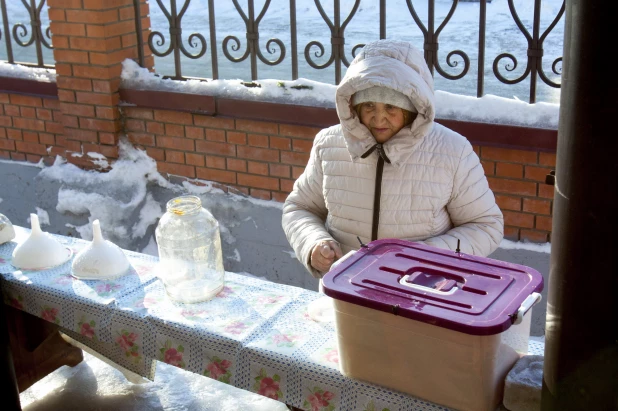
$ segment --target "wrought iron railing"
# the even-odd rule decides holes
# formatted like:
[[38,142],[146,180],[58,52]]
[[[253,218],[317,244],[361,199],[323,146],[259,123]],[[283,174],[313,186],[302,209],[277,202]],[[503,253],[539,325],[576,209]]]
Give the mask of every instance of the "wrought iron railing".
[[[6,0],[0,0],[0,7],[2,15],[3,26],[0,30],[0,39],[4,40],[6,59],[9,63],[18,63],[22,65],[38,67],[53,68],[53,64],[45,64],[44,53],[44,48],[52,50],[50,27],[43,28],[44,23],[48,20],[46,10],[43,12],[46,0],[21,0],[23,7],[16,15],[20,17],[28,16],[29,22],[19,21],[11,26],[9,19],[9,13]],[[14,45],[24,48],[34,48],[36,62],[28,61],[16,61],[14,54]],[[13,8],[19,6],[17,0],[11,0]],[[26,53],[26,59],[31,59],[30,55]]]
[[[245,26],[246,43],[234,35],[227,35],[218,47],[215,26],[215,10],[222,5],[208,0],[208,25],[210,29],[211,78],[216,79],[220,77],[221,65],[217,58],[217,46],[230,63],[239,63],[249,59],[251,80],[259,79],[258,61],[270,66],[289,64],[289,78],[298,79],[299,56],[298,47],[302,48],[305,62],[309,67],[318,70],[334,67],[334,81],[337,85],[342,77],[342,68],[349,66],[350,60],[346,53],[346,27],[356,17],[362,0],[347,0],[350,11],[343,17],[340,0],[332,0],[332,20],[319,0],[310,1],[317,10],[328,28],[330,39],[330,48],[317,40],[312,40],[303,45],[298,42],[298,21],[303,24],[302,15],[299,21],[297,6],[300,1],[305,7],[309,1],[289,0],[289,27],[290,39],[287,44],[291,61],[285,62],[287,51],[286,43],[279,38],[270,38],[264,44],[266,52],[274,58],[268,59],[262,51],[259,39],[261,32],[269,32],[268,26],[260,30],[260,25],[271,4],[271,0],[264,0],[260,10],[256,10],[256,1],[247,0],[247,9],[243,9],[238,0],[231,0]],[[560,88],[559,78],[561,74],[562,57],[555,58],[551,65],[552,78],[546,74],[543,65],[544,41],[561,20],[565,10],[564,1],[556,15],[545,30],[541,33],[541,0],[531,0],[534,4],[531,30],[522,22],[513,0],[506,0],[515,25],[527,42],[525,69],[522,74],[514,78],[509,78],[520,64],[513,51],[506,51],[493,56],[492,70],[495,80],[508,85],[515,85],[529,78],[529,103],[536,103],[538,79],[551,88]],[[415,24],[421,31],[425,58],[432,72],[447,80],[459,80],[471,75],[471,60],[467,53],[460,49],[452,50],[445,55],[439,51],[439,36],[448,25],[461,2],[453,0],[448,12],[441,22],[437,21],[435,9],[436,0],[404,1],[409,15],[411,24]],[[173,73],[159,73],[175,79],[207,77],[203,75],[189,77],[182,74],[181,54],[190,59],[199,59],[207,53],[207,41],[202,34],[195,32],[187,36],[187,44],[196,52],[190,53],[182,42],[182,20],[192,0],[169,0],[169,10],[161,0],[155,0],[165,17],[159,23],[167,21],[170,43],[164,51],[160,50],[166,43],[163,28],[156,26],[153,20],[155,1],[150,2],[152,30],[147,44],[157,58],[174,53]],[[485,95],[486,64],[487,0],[476,0],[478,4],[478,48],[476,52],[476,93],[478,97]],[[376,20],[379,27],[379,38],[387,38],[386,11],[393,13],[392,0],[375,0],[380,2]],[[427,15],[425,25],[417,9],[419,3],[426,3]],[[352,59],[365,44],[359,43],[348,49],[349,55]],[[445,70],[440,62],[443,57],[450,69]],[[241,48],[245,49],[240,56],[234,56]],[[327,61],[315,61],[321,58]]]
[[[269,68],[278,70],[274,79],[299,79],[299,67],[304,71],[301,77],[338,84],[345,68],[364,45],[359,39],[400,38],[412,41],[424,49],[425,58],[441,89],[480,97],[487,93],[489,82],[492,93],[505,95],[509,91],[495,92],[498,84],[517,86],[517,94],[527,95],[529,103],[537,102],[539,78],[544,89],[559,90],[562,60],[562,35],[554,35],[552,52],[557,55],[548,59],[544,56],[548,37],[556,27],[563,28],[564,0],[545,0],[557,5],[552,17],[542,5],[542,0],[531,0],[517,3],[526,6],[531,18],[522,19],[513,0],[494,0],[494,4],[508,5],[512,26],[507,41],[495,32],[487,20],[487,7],[491,0],[452,0],[452,2],[429,0],[280,0],[245,0],[242,7],[239,0],[150,0],[149,5],[152,30],[146,42],[155,57],[157,74],[174,79],[241,78],[256,80],[266,73],[273,78]],[[43,8],[46,0],[21,0],[22,16],[30,19],[29,23],[19,22],[11,25],[8,17],[6,0],[0,0],[3,24],[0,35],[4,42],[7,62],[15,63],[14,48],[35,48],[36,54],[30,53],[33,62],[23,64],[45,67],[44,50],[51,49],[49,28],[43,30]],[[475,38],[468,36],[465,40],[444,34],[455,24],[453,16],[462,9],[469,14],[471,5],[468,1],[474,1],[478,20],[467,24],[467,30],[479,33]],[[133,0],[140,64],[145,65],[139,0]],[[366,10],[375,14],[361,21],[373,21],[350,35],[345,33]],[[393,14],[405,25],[405,30],[397,31],[386,24]],[[216,12],[222,10],[230,15],[225,20]],[[278,15],[276,20],[264,18],[274,12]],[[456,48],[444,53],[438,46]],[[309,11],[320,16],[312,20],[308,17]],[[265,32],[270,38],[264,42],[259,39]],[[487,42],[502,43],[488,48]],[[17,7],[17,0],[11,0],[13,8]],[[221,32],[225,33],[221,40],[216,37]],[[237,19],[232,23],[231,13]],[[516,58],[525,52],[525,58]],[[529,87],[523,82],[529,78]]]

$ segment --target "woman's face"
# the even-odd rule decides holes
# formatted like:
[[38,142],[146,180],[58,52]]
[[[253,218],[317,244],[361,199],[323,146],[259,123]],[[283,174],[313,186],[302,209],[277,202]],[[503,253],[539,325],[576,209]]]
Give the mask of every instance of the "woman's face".
[[378,143],[385,143],[393,136],[403,128],[405,124],[403,109],[393,105],[376,102],[366,102],[361,104],[360,113],[360,122],[369,129]]

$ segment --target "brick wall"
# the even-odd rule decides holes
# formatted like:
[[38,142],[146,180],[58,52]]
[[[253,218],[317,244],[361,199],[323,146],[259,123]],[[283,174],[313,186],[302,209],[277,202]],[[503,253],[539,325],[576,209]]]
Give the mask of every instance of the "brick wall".
[[57,99],[16,94],[0,93],[0,158],[21,161],[37,162],[43,157],[53,156],[58,153],[55,147],[64,144],[64,131],[62,123],[62,113]]

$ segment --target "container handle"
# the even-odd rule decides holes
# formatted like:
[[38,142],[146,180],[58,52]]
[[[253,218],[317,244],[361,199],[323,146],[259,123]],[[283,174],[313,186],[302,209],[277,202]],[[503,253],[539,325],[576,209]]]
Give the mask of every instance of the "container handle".
[[407,281],[410,275],[404,275],[399,281],[400,284],[406,287],[411,288],[418,290],[422,292],[426,292],[440,295],[444,296],[453,294],[458,288],[457,286],[453,286],[449,291],[442,291],[432,288],[411,283]]
[[513,324],[520,324],[523,320],[523,318],[528,311],[535,305],[541,301],[542,297],[540,293],[534,292],[527,297],[522,303],[515,315],[515,318]]

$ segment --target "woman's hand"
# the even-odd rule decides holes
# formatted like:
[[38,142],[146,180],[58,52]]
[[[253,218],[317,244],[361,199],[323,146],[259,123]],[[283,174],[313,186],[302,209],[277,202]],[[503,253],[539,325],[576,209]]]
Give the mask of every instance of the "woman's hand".
[[342,252],[338,242],[327,240],[322,240],[316,244],[312,250],[311,255],[310,263],[312,267],[322,273],[325,273],[329,271],[332,264],[337,260],[342,257]]

